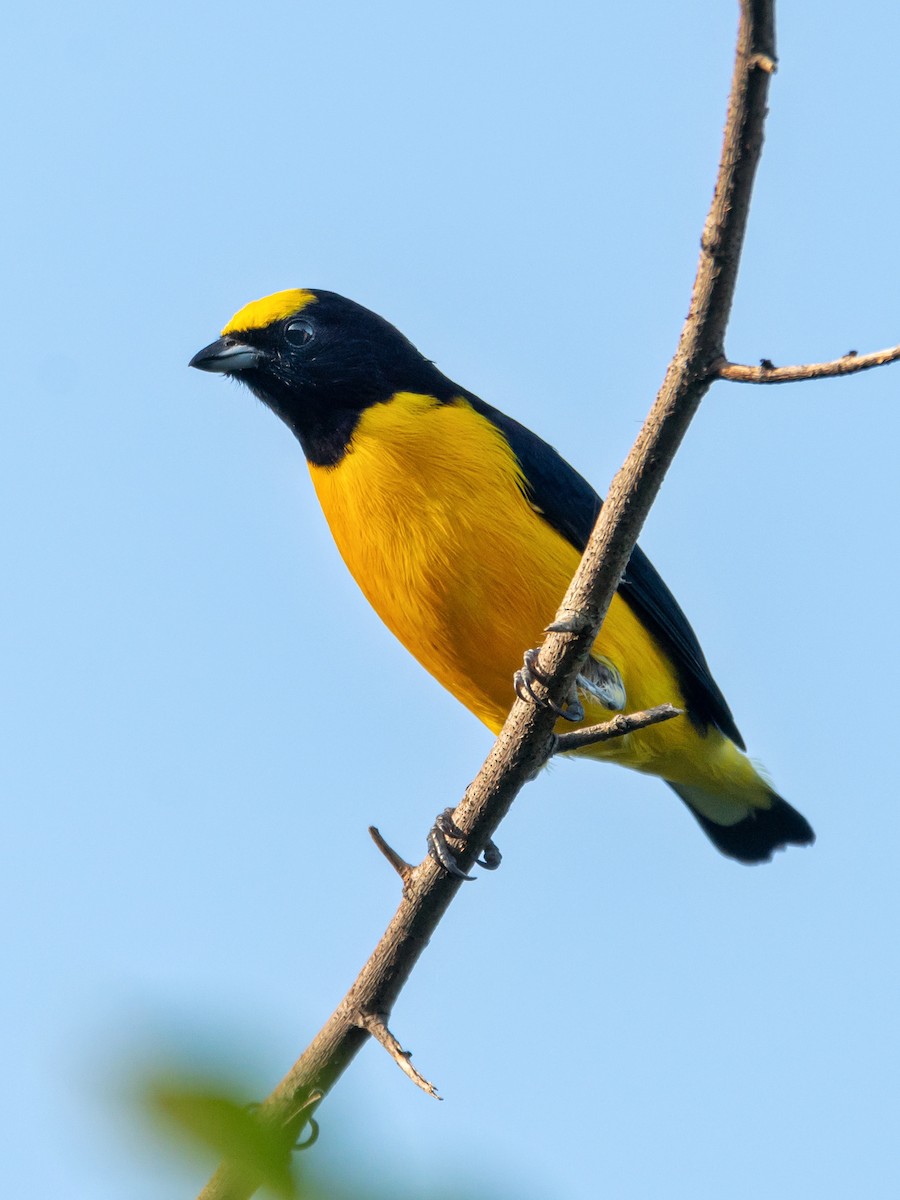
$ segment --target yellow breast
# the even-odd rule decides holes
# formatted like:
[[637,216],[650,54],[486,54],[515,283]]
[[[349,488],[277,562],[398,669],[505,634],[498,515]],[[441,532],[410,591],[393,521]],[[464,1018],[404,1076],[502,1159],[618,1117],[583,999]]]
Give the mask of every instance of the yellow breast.
[[[523,496],[519,467],[500,433],[465,401],[444,405],[427,396],[403,392],[387,403],[365,410],[346,456],[335,468],[310,467],[317,494],[341,554],[370,603],[393,632],[427,670],[492,728],[498,728],[512,702],[512,675],[528,645],[537,644],[562,595],[577,556],[555,535],[536,547],[541,524]],[[543,568],[535,577],[536,560]]]
[[[512,679],[526,649],[540,644],[577,566],[579,553],[529,505],[520,466],[502,434],[463,398],[449,404],[416,393],[398,393],[390,402],[365,409],[346,456],[334,467],[310,466],[315,489],[341,554],[360,587],[383,621],[424,667],[494,731],[499,730],[514,699]],[[621,672],[631,710],[662,702],[683,703],[671,662],[627,605],[616,596],[596,648]],[[609,744],[604,753],[624,764],[661,773],[668,760],[681,760],[696,734],[688,721],[678,720]],[[610,714],[597,705],[588,708],[587,721],[603,720]]]

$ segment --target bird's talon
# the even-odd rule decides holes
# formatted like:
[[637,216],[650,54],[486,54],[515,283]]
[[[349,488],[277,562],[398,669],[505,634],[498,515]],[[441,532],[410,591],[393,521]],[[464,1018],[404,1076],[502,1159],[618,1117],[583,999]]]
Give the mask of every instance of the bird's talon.
[[465,881],[473,881],[476,877],[465,873],[460,869],[447,843],[445,834],[440,830],[437,821],[429,834],[427,840],[429,854],[432,859],[453,877]]
[[476,877],[465,873],[459,867],[456,862],[443,834],[436,827],[428,835],[429,854],[445,871],[453,877],[465,881],[473,881]]
[[584,709],[573,693],[565,707],[560,706],[549,695],[538,696],[534,689],[534,681],[547,689],[549,678],[537,665],[539,650],[532,648],[525,652],[522,667],[514,674],[514,689],[518,697],[524,701],[532,703],[536,708],[549,708],[557,717],[574,722],[578,722],[584,719]]
[[495,870],[501,865],[502,857],[500,850],[492,840],[489,840],[484,849],[482,857],[476,861],[478,865],[487,870]]
[[535,648],[531,648],[525,652],[523,670],[535,679],[542,685],[546,687],[548,684],[548,678],[538,666],[539,649]]
[[544,698],[544,706],[548,707],[556,716],[562,719],[567,719],[567,709],[559,705],[549,697]]
[[435,828],[439,830],[444,836],[463,841],[467,840],[467,835],[455,822],[453,818],[454,809],[451,807],[446,807],[438,816],[435,821]]
[[[430,857],[455,878],[468,881],[474,880],[475,876],[465,874],[459,867],[454,854],[447,842],[448,838],[464,842],[468,841],[468,836],[456,823],[453,818],[453,808],[447,807],[439,814],[427,840]],[[482,853],[482,857],[475,861],[485,870],[496,870],[501,863],[502,855],[493,841],[489,840]]]
[[519,669],[514,676],[514,689],[518,698],[527,703],[531,703],[536,707],[540,707],[542,703],[541,698],[534,692],[529,675],[523,669]]
[[298,1140],[292,1147],[292,1152],[301,1152],[309,1149],[314,1146],[319,1136],[320,1128],[318,1123],[312,1116],[306,1120],[309,1127],[309,1132],[303,1140]]

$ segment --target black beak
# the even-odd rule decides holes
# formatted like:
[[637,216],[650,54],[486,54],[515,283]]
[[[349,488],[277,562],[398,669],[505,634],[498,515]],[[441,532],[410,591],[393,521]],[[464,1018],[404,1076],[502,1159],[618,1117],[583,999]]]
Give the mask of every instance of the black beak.
[[209,372],[233,374],[260,365],[265,359],[265,353],[258,348],[246,344],[233,337],[222,337],[199,351],[189,362],[188,366]]

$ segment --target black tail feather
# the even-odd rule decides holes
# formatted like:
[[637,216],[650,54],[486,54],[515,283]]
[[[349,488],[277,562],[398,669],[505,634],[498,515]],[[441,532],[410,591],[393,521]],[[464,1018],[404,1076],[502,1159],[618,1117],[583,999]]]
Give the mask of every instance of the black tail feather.
[[804,817],[783,799],[773,793],[769,809],[754,809],[747,817],[732,825],[721,825],[698,812],[675,785],[671,785],[710,839],[722,853],[744,863],[757,863],[769,861],[775,850],[785,848],[788,844],[807,845],[815,841],[814,831]]

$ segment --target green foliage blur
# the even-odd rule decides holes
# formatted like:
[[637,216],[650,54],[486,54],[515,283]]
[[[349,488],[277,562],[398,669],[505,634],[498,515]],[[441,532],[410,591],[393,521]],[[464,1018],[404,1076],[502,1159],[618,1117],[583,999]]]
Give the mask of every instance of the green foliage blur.
[[[137,1093],[144,1119],[161,1129],[174,1154],[185,1152],[208,1161],[210,1174],[218,1164],[226,1161],[237,1174],[245,1176],[248,1184],[279,1200],[426,1200],[420,1185],[413,1188],[392,1176],[377,1184],[352,1182],[339,1177],[332,1161],[325,1170],[316,1158],[315,1137],[308,1123],[300,1137],[309,1148],[296,1150],[286,1158],[283,1140],[260,1117],[256,1103],[246,1100],[247,1090],[240,1082],[174,1069],[146,1075],[138,1084]],[[434,1190],[429,1189],[427,1200],[501,1200],[481,1189],[477,1192],[449,1185],[439,1176],[447,1169],[446,1164],[437,1163]]]

